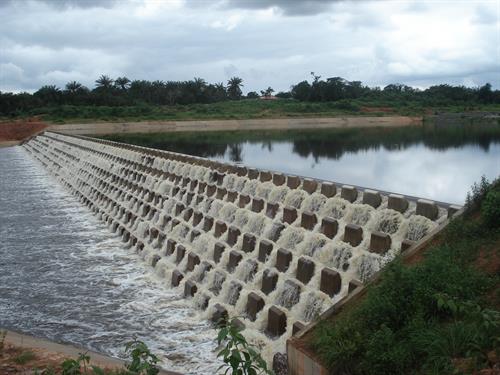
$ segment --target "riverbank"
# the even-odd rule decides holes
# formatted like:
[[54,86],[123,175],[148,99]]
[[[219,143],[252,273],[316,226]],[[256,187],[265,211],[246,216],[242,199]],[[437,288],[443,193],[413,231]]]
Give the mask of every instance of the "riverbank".
[[[0,343],[0,374],[31,374],[34,369],[40,369],[53,368],[56,374],[60,372],[61,363],[67,358],[76,359],[83,353],[90,356],[90,365],[97,366],[109,370],[116,370],[121,369],[125,366],[125,361],[81,348],[70,345],[61,344],[15,332],[10,331],[6,331],[6,335],[3,341],[3,347]],[[159,375],[181,375],[177,373],[161,370]]]
[[455,219],[440,233],[419,251],[395,261],[383,271],[375,281],[330,314],[288,342],[289,358],[295,370],[296,364],[315,363],[310,368],[315,370],[291,373],[305,375],[329,373],[342,373],[374,375],[385,375],[406,373],[419,374],[459,374],[491,375],[500,373],[499,345],[500,323],[500,235],[499,227],[500,179],[490,184],[484,180],[474,185],[463,216]]
[[221,120],[199,121],[175,121],[100,123],[90,123],[50,125],[48,130],[74,135],[98,135],[132,133],[154,133],[177,132],[229,131],[248,130],[278,130],[311,129],[379,127],[396,127],[413,126],[422,124],[422,117],[397,116],[373,117],[361,117],[306,118],[278,119]]

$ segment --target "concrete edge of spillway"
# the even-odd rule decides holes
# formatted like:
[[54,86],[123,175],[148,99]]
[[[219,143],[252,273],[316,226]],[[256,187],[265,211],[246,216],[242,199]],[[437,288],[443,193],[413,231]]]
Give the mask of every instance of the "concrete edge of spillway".
[[172,288],[177,288],[207,320],[224,316],[239,316],[244,332],[261,350],[270,363],[275,352],[285,352],[287,339],[295,335],[301,336],[320,319],[333,314],[348,301],[364,293],[364,285],[377,277],[379,271],[396,256],[402,253],[406,256],[416,251],[461,210],[459,206],[355,186],[252,168],[237,164],[225,163],[188,155],[99,139],[48,132],[24,142],[23,147],[100,218],[145,260],[164,276]]

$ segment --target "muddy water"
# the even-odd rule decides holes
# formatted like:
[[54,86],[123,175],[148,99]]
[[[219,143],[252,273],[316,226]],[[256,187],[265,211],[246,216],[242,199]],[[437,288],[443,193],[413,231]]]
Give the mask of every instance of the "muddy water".
[[48,175],[43,168],[20,147],[0,148],[0,327],[10,329],[64,343],[69,343],[120,357],[125,343],[135,336],[145,341],[161,358],[165,368],[191,374],[214,373],[219,364],[215,358],[215,331],[197,316],[190,302],[186,301],[136,255],[130,250],[83,206]]

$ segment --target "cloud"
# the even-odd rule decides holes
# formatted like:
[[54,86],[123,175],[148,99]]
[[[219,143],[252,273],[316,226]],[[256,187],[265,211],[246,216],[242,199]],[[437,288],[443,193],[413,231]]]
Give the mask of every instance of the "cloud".
[[294,16],[313,15],[325,12],[331,9],[332,4],[340,2],[343,0],[303,0],[299,1],[293,0],[262,0],[258,1],[252,0],[226,0],[222,5],[230,8],[253,9],[262,9],[277,8],[282,11],[284,15]]
[[111,8],[118,4],[118,0],[2,0],[0,3],[0,7],[5,7],[14,5],[26,7],[33,3],[43,4],[51,7],[55,9],[78,8]]
[[[290,89],[290,85],[309,78],[311,70],[324,77],[341,76],[350,80],[362,80],[365,84],[382,86],[397,82],[425,87],[438,83],[468,84],[481,85],[488,81],[500,88],[500,55],[497,25],[487,14],[496,14],[496,6],[490,2],[461,2],[452,7],[446,2],[428,2],[425,7],[411,8],[415,2],[349,1],[276,1],[233,2],[147,1],[135,0],[104,3],[93,1],[84,5],[74,5],[71,0],[57,6],[38,1],[17,1],[4,4],[0,11],[3,21],[0,25],[0,90],[33,91],[45,84],[56,84],[62,87],[67,81],[76,80],[92,88],[98,75],[127,76],[131,79],[165,80],[183,80],[201,76],[210,82],[226,82],[232,75],[243,77],[245,91],[257,91],[271,86],[277,91]],[[310,13],[300,10],[303,6],[316,9]],[[308,17],[289,17],[300,13]]]

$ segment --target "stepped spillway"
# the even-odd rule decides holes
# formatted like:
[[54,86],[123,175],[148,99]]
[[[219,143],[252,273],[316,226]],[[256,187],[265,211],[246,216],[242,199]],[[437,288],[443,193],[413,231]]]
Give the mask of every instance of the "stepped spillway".
[[47,132],[24,143],[23,147],[36,159],[63,185],[73,193],[115,232],[165,279],[166,283],[190,299],[202,318],[215,320],[225,315],[238,316],[246,337],[260,348],[266,359],[270,361],[274,352],[284,352],[286,339],[314,320],[324,311],[367,281],[398,254],[413,246],[456,211],[458,207],[361,188],[216,162],[201,158],[96,139]]

